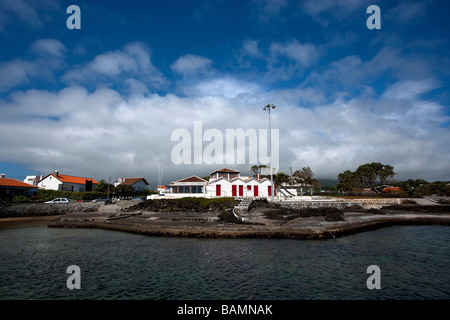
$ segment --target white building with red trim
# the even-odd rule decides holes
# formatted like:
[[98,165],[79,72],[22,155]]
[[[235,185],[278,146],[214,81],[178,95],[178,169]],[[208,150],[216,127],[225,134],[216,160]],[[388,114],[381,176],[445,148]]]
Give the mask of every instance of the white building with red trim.
[[[196,176],[192,176],[172,182],[166,189],[165,196],[202,197],[212,198],[219,197],[231,197],[240,198],[249,197],[258,198],[271,197],[272,193],[271,182],[267,179],[257,179],[249,177],[240,177],[240,171],[227,168],[222,169],[211,172],[209,181],[203,179]],[[274,194],[276,196],[276,189]]]

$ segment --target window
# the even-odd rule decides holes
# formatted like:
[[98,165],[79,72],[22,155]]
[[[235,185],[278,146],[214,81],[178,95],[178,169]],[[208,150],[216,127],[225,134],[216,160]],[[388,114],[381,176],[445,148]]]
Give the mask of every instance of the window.
[[248,185],[247,188],[248,191],[252,190],[251,189],[251,185]]

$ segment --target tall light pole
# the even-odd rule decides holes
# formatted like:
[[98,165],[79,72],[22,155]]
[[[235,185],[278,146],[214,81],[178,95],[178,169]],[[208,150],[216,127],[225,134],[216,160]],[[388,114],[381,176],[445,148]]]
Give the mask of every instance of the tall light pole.
[[268,104],[262,109],[264,110],[268,110],[269,116],[269,138],[270,158],[270,167],[271,187],[271,200],[273,203],[274,199],[274,194],[273,175],[273,170],[272,163],[273,163],[272,159],[272,155],[271,136],[271,122],[270,115],[271,109],[275,109],[277,107],[276,106],[272,104]]

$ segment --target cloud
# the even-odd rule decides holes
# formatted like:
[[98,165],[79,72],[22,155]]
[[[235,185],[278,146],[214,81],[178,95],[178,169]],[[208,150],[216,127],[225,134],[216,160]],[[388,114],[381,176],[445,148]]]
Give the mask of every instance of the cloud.
[[341,21],[345,19],[358,9],[367,8],[368,4],[364,7],[364,3],[359,0],[348,0],[344,1],[326,0],[317,1],[313,0],[304,0],[301,5],[304,12],[312,17],[317,21],[326,26],[330,21],[328,17]]
[[19,24],[31,27],[37,29],[41,29],[49,18],[47,13],[50,11],[59,9],[60,4],[54,0],[37,1],[23,0],[2,0],[0,3],[0,32],[7,32],[6,26],[7,27],[13,24]]
[[276,59],[280,57],[285,57],[294,61],[298,66],[303,67],[308,67],[317,61],[320,55],[320,51],[317,46],[309,43],[302,44],[296,40],[294,40],[287,43],[272,43],[270,49],[271,56]]
[[415,3],[400,3],[394,8],[387,12],[384,18],[391,21],[399,23],[405,23],[409,22],[412,23],[416,23],[414,19],[418,18],[426,13],[426,3],[422,2]]
[[56,39],[39,39],[35,41],[30,45],[30,47],[31,51],[35,54],[39,56],[41,56],[48,57],[48,56],[59,58],[63,57],[64,55],[67,51],[66,47],[58,40]]
[[190,54],[179,57],[171,66],[171,69],[180,74],[186,77],[187,76],[195,75],[205,73],[209,71],[212,65],[212,61],[206,57]]
[[39,79],[41,81],[51,81],[54,77],[53,72],[60,69],[64,62],[64,55],[67,50],[63,44],[58,40],[54,39],[38,39],[31,44],[29,50],[33,56],[28,59],[19,58],[4,62],[0,62],[0,92],[6,92],[18,86],[30,83],[33,80]]
[[224,77],[222,78],[210,79],[197,83],[194,87],[190,89],[190,93],[195,95],[202,96],[222,96],[226,98],[232,99],[242,95],[255,94],[259,92],[260,90],[259,86],[253,83],[240,80],[230,77]]
[[16,59],[4,63],[0,63],[0,92],[4,92],[9,90],[21,84],[29,82],[31,78],[35,76],[38,72],[39,67],[36,63],[20,59]]
[[314,44],[308,43],[301,43],[296,40],[292,40],[285,43],[275,42],[271,43],[267,60],[268,77],[272,79],[288,79],[294,76],[302,75],[306,70],[314,65],[320,58],[322,54],[322,49]]
[[[171,152],[176,143],[170,139],[175,129],[186,129],[194,140],[193,121],[202,121],[203,134],[207,129],[216,129],[225,136],[227,129],[268,129],[268,116],[261,108],[269,102],[278,106],[271,115],[272,127],[280,130],[280,168],[292,166],[297,169],[309,165],[318,178],[336,178],[338,173],[347,170],[355,170],[358,165],[374,161],[393,165],[399,178],[449,179],[450,164],[449,128],[442,125],[448,120],[445,115],[445,107],[434,101],[422,100],[422,95],[436,87],[432,82],[415,83],[401,82],[392,85],[380,99],[356,97],[327,102],[319,89],[310,87],[265,91],[255,83],[224,77],[200,82],[195,87],[196,91],[185,96],[152,94],[132,100],[113,89],[105,88],[89,91],[82,87],[73,86],[54,92],[31,90],[12,94],[8,101],[0,101],[2,116],[0,120],[0,143],[3,149],[0,160],[28,161],[31,166],[44,173],[58,169],[62,172],[104,178],[110,176],[145,176],[154,184],[160,162],[164,164],[164,182],[167,183],[192,174],[205,175],[216,168],[227,165],[249,174],[251,164],[175,165],[171,160]],[[413,87],[408,94],[401,94],[403,88]],[[202,141],[202,148],[206,147],[210,142]]]
[[268,22],[278,16],[281,10],[286,8],[288,6],[288,2],[285,0],[252,0],[249,4],[256,12],[259,20],[264,22]]
[[121,84],[125,80],[132,78],[145,82],[154,87],[160,87],[164,84],[165,80],[161,72],[152,64],[150,56],[150,49],[142,43],[138,42],[134,42],[126,45],[120,50],[112,51],[98,55],[91,61],[75,67],[65,73],[63,80],[70,84],[78,84],[89,85],[103,83],[108,84],[110,81]]

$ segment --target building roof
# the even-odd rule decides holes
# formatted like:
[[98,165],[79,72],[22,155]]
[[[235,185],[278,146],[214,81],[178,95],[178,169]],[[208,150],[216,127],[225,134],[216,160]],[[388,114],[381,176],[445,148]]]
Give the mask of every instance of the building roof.
[[39,187],[20,181],[15,179],[7,178],[0,178],[0,186],[7,187],[29,188],[37,188]]
[[[141,179],[147,185],[149,185],[145,178],[139,177],[137,178],[121,178],[126,180],[122,182],[119,184],[128,185],[132,185],[140,181]],[[117,180],[116,182],[118,182]]]
[[89,178],[81,177],[66,175],[59,174],[59,172],[57,176],[55,173],[51,173],[53,174],[50,174],[43,179],[41,181],[45,180],[47,177],[52,176],[64,183],[82,184],[82,185],[86,184],[86,180],[91,181],[92,181],[93,184],[98,184],[98,183],[95,179]]
[[179,180],[172,182],[175,183],[197,183],[201,182],[202,183],[206,183],[207,181],[195,175]]
[[219,170],[216,170],[210,173],[210,175],[211,175],[218,172],[234,173],[240,173],[240,171],[227,168],[223,168]]

